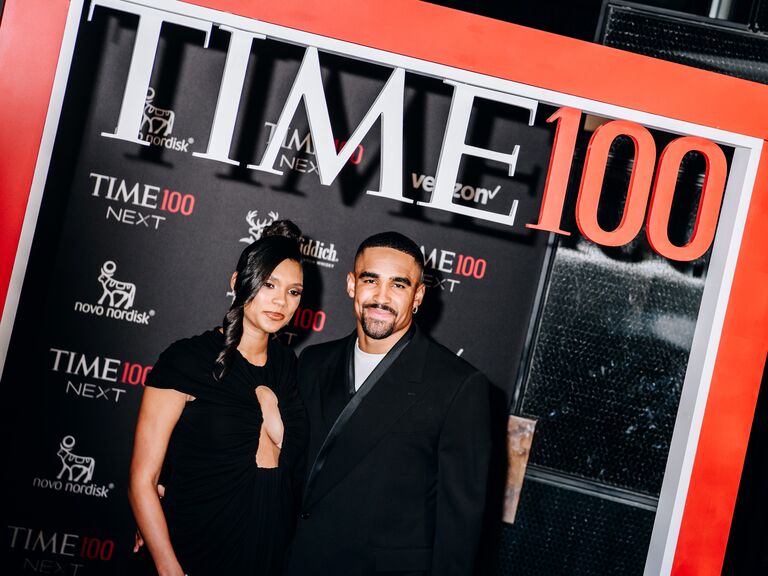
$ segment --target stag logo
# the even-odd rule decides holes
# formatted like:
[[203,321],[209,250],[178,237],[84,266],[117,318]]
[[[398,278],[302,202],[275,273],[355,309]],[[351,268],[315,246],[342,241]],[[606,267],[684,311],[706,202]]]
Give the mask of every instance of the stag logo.
[[57,455],[60,459],[62,464],[61,470],[57,476],[57,480],[61,480],[66,472],[68,482],[90,483],[94,472],[95,460],[91,457],[77,455],[71,452],[76,442],[73,436],[69,435],[62,439]]
[[[250,244],[260,239],[265,229],[280,217],[276,211],[269,211],[266,218],[258,218],[258,210],[252,210],[247,213],[245,219],[249,226],[248,236],[240,239],[239,242]],[[226,296],[234,300],[235,294],[233,290],[228,290]]]
[[159,108],[152,104],[155,96],[155,90],[149,87],[143,111],[143,115],[140,130],[142,132],[146,131],[147,134],[161,136],[165,137],[171,134],[175,120],[175,113],[171,110]]
[[98,304],[103,305],[105,300],[108,299],[110,307],[128,309],[133,306],[135,296],[136,288],[135,284],[116,280],[113,277],[116,270],[116,264],[112,261],[106,261],[102,266],[98,279],[102,286],[103,292]]
[[246,219],[249,226],[249,236],[240,239],[240,242],[249,244],[260,239],[264,229],[279,218],[278,212],[269,211],[267,218],[259,219],[257,210],[253,210],[248,212]]

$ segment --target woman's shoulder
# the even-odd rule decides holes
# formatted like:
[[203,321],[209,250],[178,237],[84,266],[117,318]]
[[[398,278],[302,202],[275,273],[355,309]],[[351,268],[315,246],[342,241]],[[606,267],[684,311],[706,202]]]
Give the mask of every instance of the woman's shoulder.
[[209,330],[201,334],[175,341],[161,353],[149,374],[145,383],[148,386],[158,388],[172,388],[198,397],[209,384],[212,377],[212,369],[223,342],[223,337],[217,330]]
[[151,372],[147,384],[159,387],[169,387],[180,378],[205,379],[211,372],[213,364],[223,345],[223,337],[219,331],[215,329],[194,336],[180,339],[174,342],[160,354]]
[[185,360],[190,357],[198,358],[208,356],[212,354],[218,354],[223,345],[224,337],[218,329],[211,329],[200,334],[184,338],[177,340],[168,346],[161,354],[161,358],[165,357],[169,359],[181,359]]

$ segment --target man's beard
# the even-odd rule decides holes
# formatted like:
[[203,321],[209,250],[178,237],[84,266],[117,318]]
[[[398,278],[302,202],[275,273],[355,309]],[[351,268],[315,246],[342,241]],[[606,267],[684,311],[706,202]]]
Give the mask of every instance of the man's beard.
[[[368,304],[363,307],[362,318],[361,324],[364,334],[370,338],[378,340],[388,338],[394,331],[395,325],[396,311],[392,308],[388,306],[380,304]],[[375,308],[391,312],[394,315],[390,321],[380,320],[374,320],[367,317],[366,312],[367,308]]]

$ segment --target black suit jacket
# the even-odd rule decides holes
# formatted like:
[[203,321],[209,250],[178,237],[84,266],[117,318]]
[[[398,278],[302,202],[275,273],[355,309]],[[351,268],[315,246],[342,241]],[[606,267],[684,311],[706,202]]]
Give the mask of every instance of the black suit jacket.
[[292,576],[359,576],[382,572],[403,574],[466,575],[472,574],[482,522],[491,445],[488,382],[479,371],[413,327],[409,342],[391,363],[390,353],[379,368],[392,363],[376,381],[378,367],[353,397],[350,393],[349,357],[356,335],[308,348],[300,356],[298,370],[299,387],[309,415],[308,479],[287,573]]

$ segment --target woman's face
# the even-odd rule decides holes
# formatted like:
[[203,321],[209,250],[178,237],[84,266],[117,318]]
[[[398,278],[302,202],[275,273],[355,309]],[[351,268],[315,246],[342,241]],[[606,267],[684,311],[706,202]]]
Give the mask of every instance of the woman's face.
[[279,264],[248,304],[244,308],[243,328],[244,332],[253,331],[268,333],[275,333],[288,323],[298,306],[303,288],[303,275],[301,266],[297,261],[285,259]]

